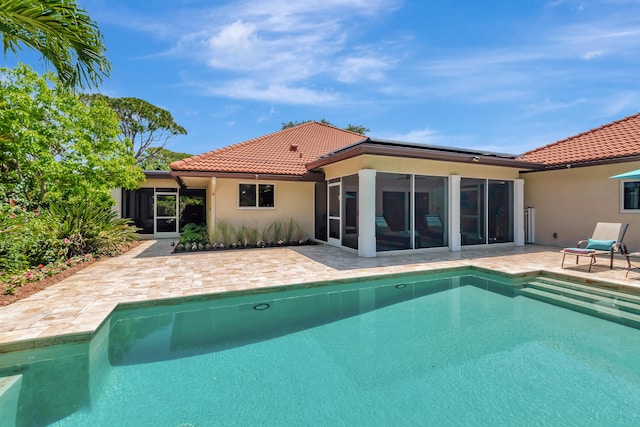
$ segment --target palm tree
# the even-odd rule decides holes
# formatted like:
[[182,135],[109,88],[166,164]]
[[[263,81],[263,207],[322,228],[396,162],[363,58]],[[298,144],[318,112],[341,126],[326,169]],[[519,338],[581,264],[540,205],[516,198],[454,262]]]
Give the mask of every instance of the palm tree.
[[38,51],[55,67],[61,83],[65,86],[73,88],[77,87],[98,86],[104,77],[108,77],[110,70],[110,64],[105,55],[105,48],[103,38],[96,23],[92,21],[85,9],[80,9],[75,0],[0,0],[0,34],[5,54],[9,51],[16,55],[21,49],[23,44]]

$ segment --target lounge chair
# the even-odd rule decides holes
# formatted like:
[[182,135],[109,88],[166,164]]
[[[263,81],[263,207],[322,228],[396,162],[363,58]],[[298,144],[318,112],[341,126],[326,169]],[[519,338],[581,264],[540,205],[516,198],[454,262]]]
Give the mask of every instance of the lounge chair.
[[419,234],[404,230],[394,231],[390,228],[384,216],[376,216],[375,220],[376,222],[376,237],[379,247],[383,247],[388,249],[395,248],[400,249],[411,248],[411,241],[412,235],[415,243],[414,244],[416,248],[420,247]]
[[616,252],[623,254],[627,253],[626,247],[622,242],[629,224],[617,223],[609,223],[599,222],[596,225],[591,238],[587,240],[582,240],[578,242],[576,247],[570,248],[565,248],[560,252],[564,254],[561,265],[564,269],[564,263],[566,255],[576,255],[576,265],[580,256],[586,256],[590,258],[589,271],[590,273],[592,265],[596,263],[596,256],[603,255],[610,255],[610,268],[613,269],[613,257]]

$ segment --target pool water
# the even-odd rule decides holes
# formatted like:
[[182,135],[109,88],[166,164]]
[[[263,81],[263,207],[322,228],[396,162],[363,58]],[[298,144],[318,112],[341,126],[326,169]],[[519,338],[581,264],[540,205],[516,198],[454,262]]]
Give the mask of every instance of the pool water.
[[323,290],[300,290],[117,312],[89,344],[77,344],[11,356],[13,361],[0,359],[0,375],[24,374],[18,404],[17,425],[104,426],[327,425],[472,425],[477,426],[550,425],[640,425],[640,331],[518,295],[518,289],[487,278],[465,275],[454,277],[398,279],[329,287]]

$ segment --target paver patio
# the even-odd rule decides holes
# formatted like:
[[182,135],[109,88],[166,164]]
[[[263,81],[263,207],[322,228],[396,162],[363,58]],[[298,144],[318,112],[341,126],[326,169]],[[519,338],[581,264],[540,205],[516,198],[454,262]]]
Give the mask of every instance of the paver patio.
[[362,258],[345,250],[325,245],[171,254],[171,240],[151,240],[144,243],[123,255],[99,261],[74,275],[30,297],[0,309],[0,353],[34,346],[32,339],[49,344],[73,339],[84,340],[96,330],[119,303],[146,301],[329,280],[344,279],[403,272],[424,271],[461,266],[476,266],[513,274],[533,272],[542,270],[628,286],[640,287],[640,270],[633,270],[626,279],[626,259],[617,256],[612,271],[608,267],[608,260],[601,259],[588,274],[588,263],[565,265],[569,268],[560,268],[561,255],[558,248],[529,245],[522,247],[485,247],[454,252],[444,251]]

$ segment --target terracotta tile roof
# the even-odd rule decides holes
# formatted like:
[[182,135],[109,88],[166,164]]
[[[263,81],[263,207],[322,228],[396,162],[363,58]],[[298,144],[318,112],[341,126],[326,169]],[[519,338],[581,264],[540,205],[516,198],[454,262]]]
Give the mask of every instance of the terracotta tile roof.
[[317,159],[321,155],[366,139],[366,136],[337,128],[317,122],[308,122],[300,125],[226,147],[171,163],[170,167],[174,171],[196,171],[238,173],[267,174],[301,176],[308,172],[305,164]]
[[640,113],[579,134],[533,150],[523,154],[525,160],[553,166],[589,163],[640,155]]

